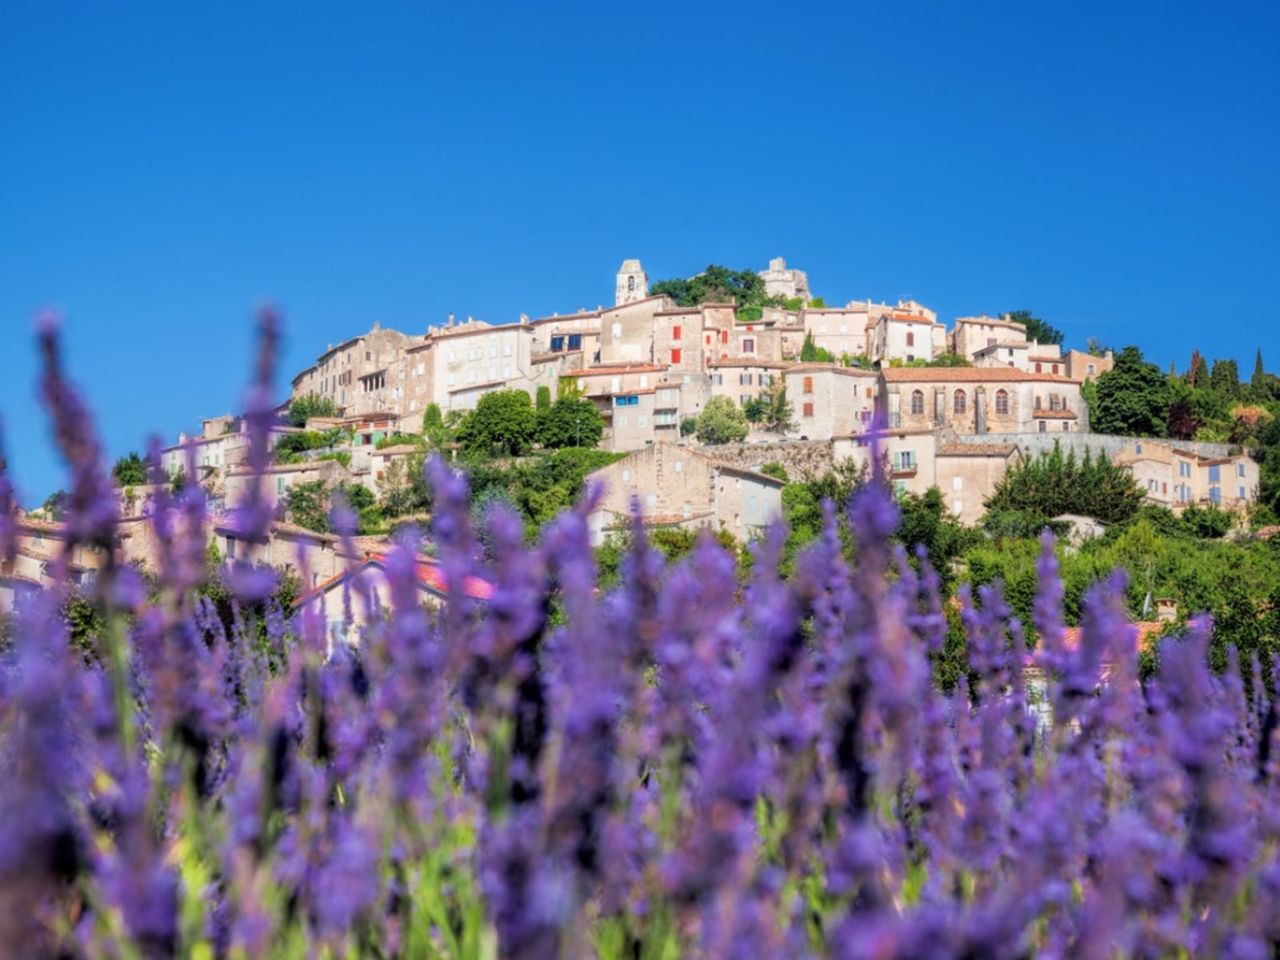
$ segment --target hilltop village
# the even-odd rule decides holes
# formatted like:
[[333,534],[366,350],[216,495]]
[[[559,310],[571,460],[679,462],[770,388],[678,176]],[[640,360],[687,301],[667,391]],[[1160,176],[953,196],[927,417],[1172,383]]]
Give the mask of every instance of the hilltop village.
[[[386,549],[388,529],[375,529],[346,548],[327,523],[329,494],[340,489],[356,509],[380,507],[401,520],[425,519],[420,465],[428,449],[452,456],[487,423],[494,452],[515,460],[536,448],[574,448],[574,482],[598,480],[606,490],[591,519],[594,542],[602,544],[624,526],[634,501],[652,529],[690,530],[707,527],[741,544],[782,514],[787,480],[868,469],[872,423],[884,424],[879,438],[889,479],[901,494],[939,496],[948,521],[969,528],[983,521],[991,495],[1010,470],[1057,450],[1076,462],[1104,458],[1130,473],[1147,500],[1176,514],[1195,504],[1242,515],[1258,497],[1259,466],[1240,445],[1113,435],[1091,430],[1088,391],[1118,360],[1109,348],[1067,349],[1036,320],[1016,315],[957,317],[948,325],[922,303],[855,301],[832,307],[811,293],[808,276],[779,258],[757,273],[723,271],[651,285],[640,260],[624,260],[616,275],[614,304],[498,325],[467,317],[414,334],[379,326],[326,348],[294,377],[271,438],[275,454],[267,489],[277,516],[270,543],[253,556],[304,573],[303,589],[319,590]],[[218,519],[242,497],[253,476],[247,465],[248,435],[238,417],[213,417],[161,452],[168,485],[196,480],[210,498],[212,548],[225,558],[247,555],[232,524]],[[19,557],[3,574],[8,593],[45,581],[61,531],[57,518],[38,512],[20,518]],[[122,553],[146,566],[157,554],[148,514],[155,486],[140,462],[138,475],[121,480]],[[78,547],[72,575],[92,578],[96,560]],[[1065,518],[1083,531],[1102,529],[1095,515]],[[519,424],[545,423],[521,441]]]

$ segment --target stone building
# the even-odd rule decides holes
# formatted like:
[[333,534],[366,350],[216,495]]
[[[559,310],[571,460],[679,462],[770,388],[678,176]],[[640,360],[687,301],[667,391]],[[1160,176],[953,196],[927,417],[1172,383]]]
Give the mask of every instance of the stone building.
[[403,358],[404,351],[420,339],[375,323],[369,332],[327,348],[312,365],[295,376],[292,382],[292,397],[314,394],[331,400],[334,404],[350,413],[361,413],[376,409],[389,409],[388,369]]
[[760,271],[759,275],[764,281],[766,295],[772,297],[776,296],[788,299],[800,298],[807,302],[811,297],[807,274],[803,271],[787,267],[785,259],[780,257],[771,259],[766,270]]
[[1259,464],[1244,452],[1222,456],[1206,456],[1172,442],[1147,439],[1135,439],[1126,450],[1114,457],[1114,462],[1129,469],[1149,500],[1178,512],[1191,504],[1203,506],[1212,504],[1228,510],[1242,510],[1257,500],[1260,471]]
[[985,315],[956,318],[948,339],[951,351],[973,362],[979,350],[992,346],[1024,344],[1028,342],[1025,326],[1000,318],[995,318]]
[[1114,353],[1108,349],[1103,355],[1098,355],[1073,349],[1066,352],[1064,356],[1066,363],[1067,374],[1070,378],[1081,382],[1095,379],[1114,368]]
[[[322,460],[269,466],[263,474],[263,491],[267,502],[273,509],[281,508],[289,490],[302,483],[322,481],[327,489],[350,478],[348,471],[338,462],[331,460]],[[225,480],[226,506],[233,509],[247,498],[256,475],[248,469],[237,469],[227,473]]]
[[1006,367],[930,368],[887,368],[881,370],[880,401],[890,428],[950,428],[960,435],[1035,432],[1073,432],[1087,429],[1085,407],[1078,382],[1061,375],[1029,373]]
[[605,421],[605,433],[601,445],[607,449],[618,451],[634,450],[662,439],[678,439],[682,409],[682,380],[669,378],[665,367],[651,364],[618,364],[600,366],[567,373],[565,378],[576,382],[584,397],[595,403]]
[[635,259],[626,259],[622,264],[617,274],[615,305],[623,305],[648,298],[648,279],[639,260]]
[[[871,315],[863,304],[844,308],[807,308],[799,315],[806,336],[811,337],[815,346],[829,351],[838,359],[844,357],[870,356],[868,329],[873,323]],[[799,349],[792,355],[798,357]]]
[[604,494],[589,520],[593,545],[602,543],[609,531],[624,528],[635,500],[647,526],[690,528],[707,527],[728,532],[740,541],[748,540],[781,515],[781,491],[784,484],[775,478],[717,461],[713,453],[664,442],[657,442],[589,475],[587,481],[603,484]]
[[820,440],[862,432],[871,421],[878,392],[878,381],[876,372],[827,363],[793,364],[783,372],[788,400],[792,406],[796,433],[809,440]]
[[868,329],[868,353],[873,361],[884,363],[897,360],[908,363],[918,360],[930,361],[946,350],[946,333],[945,326],[930,319],[926,316],[898,311],[882,314],[876,318]]
[[768,389],[790,364],[780,361],[746,359],[726,359],[708,362],[707,368],[712,396],[727,396],[740,405],[744,405]]

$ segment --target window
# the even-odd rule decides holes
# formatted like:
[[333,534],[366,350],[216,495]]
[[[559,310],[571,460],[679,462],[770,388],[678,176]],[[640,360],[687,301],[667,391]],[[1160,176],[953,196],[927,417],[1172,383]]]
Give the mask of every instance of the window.
[[1038,422],[1038,432],[1043,433],[1047,432],[1047,422],[1042,420]]
[[1135,454],[1142,454],[1143,450],[1142,442],[1135,442]]
[[671,360],[671,364],[680,364],[682,360],[682,352],[681,348],[672,348],[670,352]]
[[810,402],[803,403],[802,414],[805,417],[812,417],[814,414],[814,405]]
[[372,355],[371,351],[366,351],[365,354],[365,359],[366,361],[370,361],[372,357]]
[[1059,411],[1062,407],[1062,399],[1057,393],[1052,393],[1049,398],[1051,411]]
[[727,344],[729,341],[729,334],[728,330],[722,330],[721,333],[721,340],[722,344]]
[[1210,483],[1219,483],[1221,471],[1219,465],[1215,464],[1210,466],[1208,471]]
[[1217,486],[1211,486],[1209,492],[1209,498],[1212,503],[1216,505],[1221,504],[1221,489]]
[[640,415],[638,419],[638,426],[643,427],[647,426],[647,417],[644,415]]
[[914,390],[911,396],[910,405],[910,410],[912,415],[923,415],[924,411],[924,396],[923,392],[919,390]]
[[568,337],[568,350],[579,350],[582,346],[582,334],[570,334]]
[[641,388],[646,388],[648,385],[648,374],[642,374],[639,379],[639,384]]
[[905,450],[895,452],[893,458],[893,467],[895,471],[910,471],[916,469],[915,451]]
[[1055,363],[1051,365],[1051,372],[1055,375],[1059,374],[1059,365]]
[[621,337],[622,333],[621,323],[615,322],[611,326],[611,334],[612,338],[617,339]]
[[1070,432],[1070,420],[1064,420],[1062,424],[1062,428],[1063,432]]
[[1007,357],[1011,358],[1014,356],[1014,352],[1013,348],[1008,348],[1007,351]]
[[674,461],[674,472],[681,473],[683,464],[681,460]]
[[622,479],[624,483],[629,482],[630,480],[630,470],[625,468],[622,472]]
[[626,428],[628,424],[626,416],[619,416],[617,419],[617,424],[618,428]]
[[1237,465],[1237,476],[1241,478],[1245,477],[1246,473],[1245,466],[1242,462]]
[[755,350],[755,342],[754,338],[744,338],[742,342],[742,348],[744,353],[754,354]]
[[740,394],[740,405],[744,407],[750,402],[752,398],[750,394]]
[[682,340],[682,326],[677,324],[673,326],[672,331],[672,339],[677,340]]
[[614,399],[615,406],[619,407],[630,406],[638,406],[639,401],[639,397],[635,395],[628,395],[624,396],[616,396]]
[[508,341],[503,343],[503,356],[508,357],[512,355],[512,343]]
[[1039,362],[1035,362],[1035,373],[1042,373],[1042,364]]
[[960,515],[963,511],[963,502],[959,500],[955,500],[953,503],[953,510],[956,515]]
[[488,355],[491,360],[497,357],[497,346],[492,344],[489,348]]
[[636,281],[634,276],[629,276],[627,282],[627,288],[629,292],[634,292],[636,288]]
[[967,396],[963,390],[956,390],[953,396],[953,413],[958,414],[962,414],[966,413],[967,407]]
[[998,415],[1009,415],[1009,397],[1006,390],[1001,389],[996,392],[995,399],[995,410]]
[[913,347],[915,344],[914,332],[908,331],[906,335],[906,345],[909,347]]
[[1246,489],[1243,485],[1238,488],[1238,495],[1241,500],[1245,499],[1246,495]]
[[958,491],[962,490],[963,484],[963,478],[960,476],[954,476],[952,485],[954,491]]
[[803,378],[803,394],[813,394],[813,379],[810,375]]
[[718,386],[723,385],[723,374],[719,373],[715,373],[713,377],[713,383]]

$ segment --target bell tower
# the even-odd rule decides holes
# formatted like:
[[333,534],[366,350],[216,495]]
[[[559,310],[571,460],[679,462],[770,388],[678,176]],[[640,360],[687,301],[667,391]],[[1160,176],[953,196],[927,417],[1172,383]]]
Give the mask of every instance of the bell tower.
[[617,279],[615,305],[622,305],[646,298],[648,294],[647,277],[638,259],[628,259],[623,262],[617,274]]

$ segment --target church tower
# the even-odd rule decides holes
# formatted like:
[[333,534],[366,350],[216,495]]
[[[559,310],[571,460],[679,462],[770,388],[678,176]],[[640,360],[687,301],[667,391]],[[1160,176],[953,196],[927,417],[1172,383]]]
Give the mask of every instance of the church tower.
[[623,262],[617,274],[617,281],[615,305],[622,305],[646,298],[648,294],[647,277],[638,259],[628,259]]

